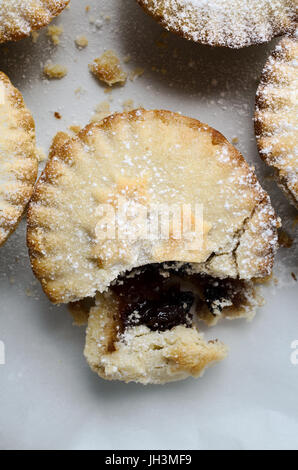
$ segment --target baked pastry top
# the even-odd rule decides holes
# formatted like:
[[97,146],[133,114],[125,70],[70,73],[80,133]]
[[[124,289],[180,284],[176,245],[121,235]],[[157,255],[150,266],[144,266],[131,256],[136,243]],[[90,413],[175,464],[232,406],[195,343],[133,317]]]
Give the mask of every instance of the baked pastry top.
[[240,48],[254,44],[266,42],[276,36],[292,30],[297,20],[297,0],[178,0],[137,0],[140,5],[160,22],[167,29],[177,33],[193,41],[214,46],[224,46],[232,48]]
[[5,74],[0,72],[0,245],[2,245],[8,237],[14,230],[19,222],[32,193],[34,184],[37,177],[38,163],[35,144],[35,127],[33,119],[29,111],[26,107],[21,94],[11,83]]
[[[157,263],[172,262],[191,263],[193,271],[215,277],[247,280],[270,275],[277,243],[277,220],[268,196],[259,185],[253,170],[247,164],[242,156],[220,133],[196,120],[166,111],[147,111],[140,109],[129,113],[115,114],[98,123],[92,123],[73,138],[65,134],[58,134],[53,143],[49,161],[36,187],[28,212],[28,244],[32,266],[46,293],[55,304],[73,302],[105,291],[118,276],[137,267]],[[120,203],[131,209],[135,206],[199,204],[203,207],[202,244],[190,250],[185,239],[176,240],[172,235],[167,239],[145,239],[138,231],[138,225],[133,217],[125,221],[125,234],[130,236],[103,239],[100,229],[110,216],[102,213],[103,204],[117,209]]]
[[68,4],[70,0],[0,0],[0,43],[18,40],[30,35],[32,31],[37,30],[49,24]]
[[294,205],[298,208],[298,64],[298,43],[297,31],[295,36],[282,39],[269,59],[264,69],[260,85],[257,92],[257,105],[255,119],[257,141],[261,156],[265,162],[276,170],[278,181]]

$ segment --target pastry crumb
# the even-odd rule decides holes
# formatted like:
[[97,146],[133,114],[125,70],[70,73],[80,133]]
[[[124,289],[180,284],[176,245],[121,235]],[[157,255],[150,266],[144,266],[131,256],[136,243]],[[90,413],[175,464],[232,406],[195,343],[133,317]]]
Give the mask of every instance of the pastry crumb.
[[152,71],[159,73],[163,74],[161,75],[166,75],[167,73],[167,69],[161,68],[162,69],[155,67],[157,66],[152,66]]
[[111,87],[116,84],[124,84],[127,79],[127,74],[122,70],[119,59],[113,50],[109,50],[104,53],[101,57],[95,59],[93,63],[88,65],[91,72],[95,75],[97,79],[105,83]]
[[60,37],[62,34],[64,30],[62,26],[53,25],[49,25],[47,29],[47,36],[50,37],[51,40],[54,45],[59,45],[60,43]]
[[78,48],[86,48],[88,46],[89,42],[86,36],[84,35],[80,35],[75,38],[75,44],[76,44]]
[[27,297],[33,297],[34,295],[34,294],[30,288],[26,288],[25,292]]
[[127,112],[128,111],[130,111],[134,109],[134,101],[132,99],[129,99],[125,100],[122,104],[123,110]]
[[60,79],[64,78],[67,74],[68,73],[68,69],[64,66],[59,64],[54,64],[50,62],[44,66],[44,67],[43,71],[46,76],[51,79]]
[[47,157],[45,153],[42,148],[38,147],[36,150],[36,154],[38,162],[40,163],[46,160]]
[[156,46],[159,48],[163,49],[168,47],[168,45],[165,41],[165,37],[166,36],[162,37],[155,42]]
[[54,112],[54,114],[55,118],[60,120],[62,117],[60,113],[58,112]]
[[281,247],[287,248],[291,248],[294,242],[294,240],[283,230],[282,229],[279,233],[279,243]]
[[140,77],[144,74],[145,70],[144,68],[138,67],[134,69],[130,74],[130,80],[133,81]]
[[88,322],[89,315],[90,309],[94,304],[94,299],[88,298],[87,298],[80,301],[74,302],[67,305],[69,313],[72,315],[74,321],[73,325],[76,326],[85,326]]
[[255,284],[267,284],[271,282],[273,277],[273,275],[271,274],[263,278],[257,278],[254,280]]
[[131,60],[131,55],[128,55],[124,57],[123,62],[125,63],[129,63]]
[[85,93],[85,90],[80,86],[74,90],[74,93],[79,96]]
[[95,114],[92,116],[91,121],[92,122],[99,122],[103,120],[103,119],[111,114],[110,105],[111,104],[107,101],[103,101],[96,106],[95,110]]
[[36,31],[32,31],[31,33],[31,37],[32,41],[34,44],[37,43],[39,37],[39,33]]
[[69,128],[69,130],[75,134],[77,134],[81,131],[82,127],[78,125],[71,125],[67,128]]

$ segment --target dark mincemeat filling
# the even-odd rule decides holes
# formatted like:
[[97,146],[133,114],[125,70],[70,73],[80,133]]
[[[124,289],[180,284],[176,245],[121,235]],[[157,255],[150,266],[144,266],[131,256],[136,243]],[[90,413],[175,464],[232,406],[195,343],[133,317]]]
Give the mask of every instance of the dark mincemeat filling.
[[135,270],[129,277],[125,276],[118,279],[117,284],[112,288],[119,298],[119,309],[120,319],[124,330],[130,326],[145,325],[154,331],[165,331],[179,325],[191,326],[192,322],[192,318],[190,311],[195,299],[193,292],[185,292],[180,290],[180,283],[176,280],[162,276],[160,272],[160,266],[151,265],[139,270]]
[[[236,307],[240,302],[239,292],[235,287],[236,281],[230,279],[224,280],[218,280],[207,276],[195,274],[190,275],[183,269],[177,271],[168,264],[166,268],[161,265],[149,265],[139,269],[135,269],[130,273],[118,278],[115,284],[111,288],[119,300],[119,315],[122,332],[129,327],[141,325],[145,325],[153,331],[164,331],[169,330],[179,325],[192,326],[193,319],[192,308],[196,301],[196,309],[206,305],[211,315],[218,315],[223,309],[227,302],[232,302]],[[194,289],[181,290],[181,284],[183,280],[191,283]]]

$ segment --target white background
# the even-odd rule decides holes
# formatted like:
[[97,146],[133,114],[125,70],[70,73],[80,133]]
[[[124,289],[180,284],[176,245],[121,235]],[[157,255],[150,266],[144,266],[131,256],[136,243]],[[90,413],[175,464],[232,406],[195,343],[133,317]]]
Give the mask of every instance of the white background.
[[[161,387],[104,382],[90,371],[83,358],[84,330],[72,326],[72,320],[65,307],[52,306],[40,289],[30,270],[25,241],[25,221],[0,251],[0,341],[5,342],[6,366],[0,366],[0,449],[248,449],[298,448],[298,367],[291,364],[291,343],[298,338],[297,284],[291,276],[291,271],[297,274],[297,242],[289,249],[280,250],[275,271],[275,281],[263,289],[267,304],[252,323],[240,321],[222,323],[206,333],[208,337],[218,337],[231,347],[230,356],[225,362],[209,370],[202,380],[190,380]],[[112,96],[111,110],[121,110],[123,101],[133,99],[136,106],[171,109],[207,122],[229,138],[239,137],[238,146],[250,163],[255,165],[262,184],[268,190],[289,234],[297,236],[298,225],[293,224],[296,212],[270,178],[270,174],[258,157],[253,130],[254,98],[261,70],[276,41],[270,44],[237,51],[210,48],[193,44],[170,34],[164,39],[162,29],[140,9],[134,0],[72,0],[72,5],[54,23],[65,26],[60,47],[53,46],[43,31],[36,45],[29,40],[0,47],[0,67],[20,89],[36,120],[38,143],[46,152],[54,133],[76,123],[86,125],[97,104]],[[104,89],[89,73],[88,64],[106,48],[113,48],[121,58],[131,54],[131,61],[125,67],[129,71],[142,66],[145,70],[144,76],[106,95]],[[48,59],[66,65],[70,71],[62,81],[45,81],[42,76],[42,66]],[[80,52],[74,45],[74,37],[84,33],[89,39],[89,46]],[[97,18],[99,28],[90,24],[89,17]],[[101,21],[101,14],[111,16],[111,22]],[[60,111],[63,120],[54,119],[54,111]],[[158,47],[156,42],[165,40],[167,47]],[[91,13],[85,14],[85,5],[91,5]],[[83,93],[75,94],[77,87],[82,87]]]

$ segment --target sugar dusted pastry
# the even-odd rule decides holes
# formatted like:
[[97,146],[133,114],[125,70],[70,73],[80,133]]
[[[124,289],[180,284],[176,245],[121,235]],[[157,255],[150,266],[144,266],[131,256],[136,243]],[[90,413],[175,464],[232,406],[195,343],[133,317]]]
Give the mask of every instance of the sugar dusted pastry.
[[285,37],[278,45],[266,64],[257,93],[257,106],[255,119],[257,140],[260,153],[265,162],[276,170],[278,182],[293,204],[298,208],[298,65],[298,42],[297,33],[292,37]]
[[[60,132],[54,140],[49,161],[37,186],[28,211],[28,244],[33,270],[50,299],[56,303],[67,303],[97,296],[89,318],[85,353],[90,366],[104,378],[145,383],[162,383],[202,374],[207,366],[224,358],[227,349],[219,342],[207,343],[197,329],[196,320],[201,319],[213,325],[221,318],[252,317],[260,303],[251,280],[271,275],[277,244],[277,220],[268,196],[260,186],[253,171],[241,155],[220,133],[196,120],[166,111],[147,111],[141,109],[111,116],[102,121],[90,124],[74,138]],[[155,220],[163,224],[169,211],[178,209],[182,218],[168,220],[168,236],[143,230]],[[150,209],[157,207],[159,211],[156,219]],[[197,220],[200,230],[194,231]]]
[[297,19],[297,0],[168,0],[136,0],[143,8],[167,29],[193,41],[214,46],[224,46],[232,48],[239,48],[269,41],[274,37],[293,30]]
[[0,246],[5,242],[8,237],[15,229],[21,218],[32,193],[34,184],[37,176],[38,163],[37,152],[35,145],[35,127],[33,119],[30,113],[26,107],[21,94],[11,83],[5,74],[0,72]]
[[70,0],[0,0],[0,43],[18,40],[30,35],[30,33],[39,29],[49,24],[68,4]]

